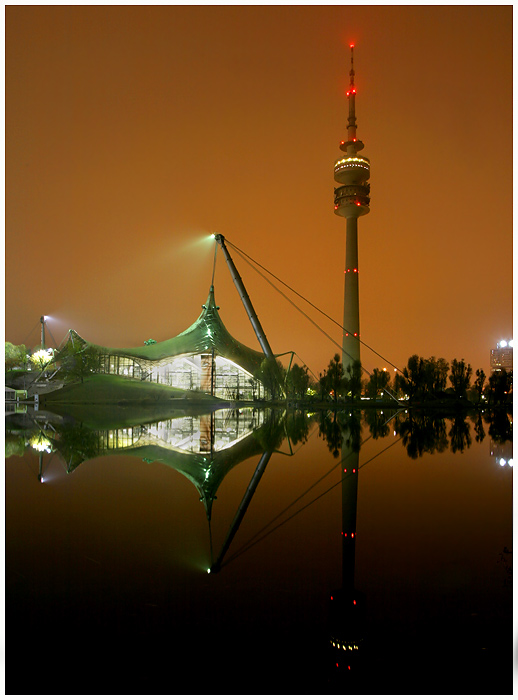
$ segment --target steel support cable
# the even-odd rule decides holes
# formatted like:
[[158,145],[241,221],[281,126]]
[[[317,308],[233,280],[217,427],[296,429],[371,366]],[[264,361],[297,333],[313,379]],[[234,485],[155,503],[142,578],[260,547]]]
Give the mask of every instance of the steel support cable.
[[[330,475],[339,465],[343,464],[343,457],[341,457],[340,461],[333,465],[333,467],[320,477],[308,488],[264,526],[230,558],[229,561],[238,556],[244,548],[248,548],[260,534],[298,502],[322,481]],[[370,435],[367,439],[361,442],[360,448],[369,440],[373,438]],[[352,451],[345,459],[348,459],[353,453]]]
[[[33,328],[30,332],[26,337],[23,344],[25,345],[25,344],[27,340],[40,323],[38,322]],[[55,345],[56,345],[56,343],[55,338],[54,338],[50,329],[47,324],[45,324],[48,332],[50,335]]]
[[[353,360],[352,356],[336,341],[330,336],[314,321],[287,296],[282,292],[251,263],[253,259],[240,251],[237,247],[230,243],[230,244],[255,271],[282,296],[290,303],[315,326],[330,340]],[[340,324],[330,317],[324,312],[303,297],[297,292],[287,285],[282,280],[278,280],[284,285],[325,316],[347,332]],[[401,405],[399,401],[386,386],[383,390],[399,405]],[[380,358],[388,362],[387,360],[368,345],[359,339],[358,340]],[[360,364],[361,369],[372,378],[372,373]],[[276,279],[280,279],[258,263],[257,264]]]
[[[260,541],[269,534],[293,517],[291,516],[275,527],[269,532],[258,539],[259,535],[263,532],[279,518],[291,508],[314,488],[322,481],[326,478],[339,466],[343,463],[342,457],[330,470],[323,475],[307,489],[264,526],[251,538],[234,553],[227,561],[228,563],[239,556],[246,551],[252,546]],[[300,510],[304,510],[305,506]],[[296,515],[299,510],[293,515]]]
[[29,333],[26,337],[23,343],[23,345],[25,345],[27,340],[29,339],[34,330],[38,327],[39,323],[40,322],[38,322]]
[[[53,358],[43,367],[39,375],[36,376],[29,384],[27,388],[31,387],[33,384],[39,380],[46,370],[47,367],[58,359],[59,354],[67,340],[71,335],[70,331],[68,331],[59,345],[56,349],[57,351]],[[50,378],[52,379],[62,367],[60,365],[55,371]]]
[[[349,331],[346,329],[338,322],[294,289],[287,284],[273,273],[256,261],[243,251],[242,251],[234,244],[227,239],[225,239],[227,243],[243,256],[247,258],[255,264],[260,267],[286,287],[291,291],[302,299],[320,313],[335,324],[344,331],[348,333]],[[383,356],[358,337],[359,342],[388,364],[390,364],[400,372],[402,371],[393,363]]]
[[[271,286],[292,305],[325,336],[334,344],[353,359],[342,347],[343,346],[333,338],[325,331],[312,319],[292,300],[274,285],[273,282],[260,272],[254,265],[251,258],[247,259],[248,256],[245,257],[246,254],[242,254],[240,250],[227,241],[226,242],[230,244],[243,259],[248,264]],[[371,376],[369,371],[362,367],[365,372]],[[277,279],[278,279],[275,275],[271,275]]]
[[[263,536],[258,539],[252,538],[248,543],[244,545],[233,555],[228,559],[226,563],[222,563],[221,568],[239,556],[240,556],[288,522],[317,501],[342,483],[344,479],[349,477],[351,475],[346,475],[340,479],[337,483],[330,487],[324,492],[302,507],[283,521],[267,532]],[[365,466],[398,443],[403,438],[399,437],[397,440],[387,447],[382,450],[358,467],[358,470]],[[341,460],[333,469],[343,462]]]
[[50,329],[46,323],[47,330],[53,342],[55,347],[57,348],[58,346],[54,337]]
[[307,367],[315,379],[316,380],[318,381],[318,377],[316,377],[315,373],[309,367],[301,357],[295,352],[296,357],[302,362],[303,366]]
[[[274,453],[281,454],[288,456],[293,456],[298,453],[305,443],[309,441],[309,440],[317,430],[318,426],[308,435],[308,437],[305,441],[300,444],[298,448],[290,453],[283,452],[277,449]],[[286,436],[288,440],[289,442],[289,436]],[[291,441],[290,443],[290,450],[291,448]],[[278,517],[280,516],[275,516]]]
[[[274,518],[261,529],[231,557],[231,559],[238,555],[244,547],[255,540],[257,536],[273,523],[317,485],[337,468],[336,467],[343,464],[343,455],[339,461],[326,473],[317,479],[317,481],[307,489],[286,507]],[[385,421],[384,426],[391,422],[401,411],[399,410]],[[372,438],[371,434],[370,436],[361,442],[359,446],[359,449]],[[346,459],[350,456],[349,454]]]

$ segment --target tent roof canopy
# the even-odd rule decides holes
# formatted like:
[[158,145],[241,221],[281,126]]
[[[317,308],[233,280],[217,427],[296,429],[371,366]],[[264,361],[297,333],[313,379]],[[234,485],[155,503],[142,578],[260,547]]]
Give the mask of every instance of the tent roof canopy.
[[211,286],[207,300],[199,317],[190,327],[175,337],[168,340],[134,348],[110,348],[93,344],[86,341],[74,331],[70,331],[75,338],[80,340],[84,345],[95,348],[105,353],[153,362],[159,362],[165,359],[185,355],[211,354],[213,349],[216,355],[222,356],[231,360],[252,374],[256,373],[265,358],[264,353],[253,349],[241,343],[232,336],[225,327],[218,312],[214,295],[214,287]]

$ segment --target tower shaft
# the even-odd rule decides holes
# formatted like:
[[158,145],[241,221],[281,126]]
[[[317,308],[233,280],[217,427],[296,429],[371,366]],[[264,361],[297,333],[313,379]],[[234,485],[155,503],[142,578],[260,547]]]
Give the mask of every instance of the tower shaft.
[[370,199],[370,160],[358,154],[365,145],[356,136],[357,125],[355,108],[356,88],[354,81],[355,72],[353,65],[353,45],[351,45],[351,60],[350,81],[347,97],[349,104],[347,131],[347,141],[341,141],[340,148],[346,155],[336,161],[334,167],[334,180],[342,185],[334,189],[334,213],[346,219],[346,250],[344,276],[344,305],[342,349],[342,361],[345,373],[349,374],[348,368],[355,362],[360,362],[359,270],[358,259],[358,218],[369,213]]
[[351,435],[350,430],[346,430],[342,436],[341,466],[342,470],[342,588],[350,591],[354,590],[355,568],[355,555],[357,512],[359,453],[359,449],[344,447],[347,439]]
[[358,247],[358,221],[356,217],[346,218],[346,248],[344,278],[344,306],[342,348],[342,363],[345,370],[356,361],[360,361],[360,344],[359,340],[360,332],[359,301]]

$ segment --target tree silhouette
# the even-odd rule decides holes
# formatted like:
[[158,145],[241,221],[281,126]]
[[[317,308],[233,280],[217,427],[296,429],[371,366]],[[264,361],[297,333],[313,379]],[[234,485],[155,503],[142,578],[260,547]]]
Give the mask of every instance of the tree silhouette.
[[488,396],[490,403],[495,404],[502,403],[511,400],[512,380],[512,372],[508,372],[504,369],[492,372],[489,378],[488,391]]
[[345,383],[343,373],[343,366],[340,360],[340,357],[337,352],[330,361],[326,373],[328,390],[333,393],[333,397],[336,404],[338,396],[344,388]]
[[323,401],[325,396],[329,394],[329,390],[328,383],[329,385],[326,369],[324,372],[319,374],[319,389],[321,396],[321,400]]
[[411,413],[405,414],[396,419],[396,431],[401,437],[408,454],[412,459],[416,459],[426,452],[432,454],[435,452],[442,452],[448,447],[448,443],[445,420],[438,416],[420,413],[416,414]]
[[365,420],[368,426],[373,439],[378,439],[387,436],[391,429],[388,423],[386,415],[376,410],[367,410],[365,413]]
[[410,402],[422,391],[424,372],[424,360],[416,354],[413,354],[409,359],[400,376],[400,381],[401,389],[409,396]]
[[441,393],[446,387],[448,378],[449,364],[444,358],[436,358],[433,356],[426,360],[425,373],[427,377],[427,390],[435,395]]
[[385,390],[390,385],[390,375],[388,371],[375,368],[372,373],[366,385],[366,392],[369,397],[375,398]]
[[347,366],[347,373],[345,377],[345,394],[350,395],[353,400],[358,400],[361,398],[362,382],[362,368],[360,360],[355,360],[352,364]]
[[485,432],[482,419],[482,416],[480,412],[478,412],[475,418],[471,417],[474,423],[475,438],[476,442],[482,442],[485,436]]
[[68,342],[61,350],[55,359],[59,362],[61,371],[64,377],[69,380],[80,380],[83,384],[84,378],[99,370],[101,354],[98,350],[88,345],[78,346]]
[[477,397],[477,402],[480,403],[482,395],[484,390],[484,386],[486,378],[485,372],[481,369],[476,369],[476,378],[473,384],[474,389]]
[[283,388],[285,371],[280,361],[273,359],[265,358],[262,362],[258,371],[255,373],[255,377],[260,381],[270,394],[271,398],[275,400],[283,395]]
[[433,356],[426,359],[415,354],[410,357],[406,366],[401,373],[396,376],[397,380],[397,387],[406,393],[411,401],[415,399],[424,400],[438,398],[444,390],[446,386],[448,376],[449,364],[443,357],[437,359]]
[[299,442],[303,444],[307,441],[309,433],[310,424],[310,420],[308,419],[303,411],[294,411],[288,413],[285,420],[286,432],[294,446]]
[[28,362],[27,355],[27,350],[25,345],[15,345],[9,342],[5,342],[5,348],[4,357],[6,370],[16,367],[26,368]]
[[302,399],[306,394],[310,381],[308,373],[308,368],[305,366],[301,368],[296,362],[288,373],[286,383],[287,391],[288,395],[298,397]]
[[335,410],[332,414],[325,412],[321,412],[318,420],[319,432],[319,436],[323,438],[326,442],[329,450],[336,459],[339,456],[342,445],[342,430],[337,418],[337,414]]
[[449,434],[450,440],[450,449],[454,454],[458,451],[462,453],[465,449],[469,448],[472,442],[470,434],[470,429],[469,425],[463,416],[458,415],[454,417]]
[[455,394],[457,398],[466,399],[467,393],[471,380],[472,369],[470,364],[466,364],[462,358],[460,361],[453,359],[451,365],[451,372],[449,378]]

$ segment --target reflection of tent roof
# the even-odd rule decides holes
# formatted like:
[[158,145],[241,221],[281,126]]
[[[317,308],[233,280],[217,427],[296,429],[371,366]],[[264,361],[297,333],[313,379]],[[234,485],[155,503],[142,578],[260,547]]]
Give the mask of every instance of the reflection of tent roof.
[[[211,516],[212,505],[216,492],[225,477],[236,465],[265,451],[258,439],[256,434],[252,433],[241,440],[228,449],[210,454],[180,452],[168,449],[155,445],[138,446],[125,449],[118,454],[140,457],[164,464],[180,473],[193,483],[200,495],[200,499],[204,504],[209,520]],[[261,432],[260,428],[255,432]]]
[[161,342],[134,348],[107,348],[89,343],[80,337],[75,331],[71,331],[72,338],[80,340],[82,344],[96,348],[105,353],[154,362],[159,362],[165,359],[182,355],[209,353],[214,349],[215,354],[231,360],[252,374],[256,372],[265,356],[262,352],[251,349],[233,338],[224,326],[215,303],[213,286],[211,286],[208,298],[198,319],[187,329],[174,338]]
[[282,441],[284,434],[279,416],[270,413],[267,422],[227,448],[219,451],[201,453],[187,452],[154,444],[143,444],[107,450],[100,447],[97,433],[84,425],[66,426],[62,429],[60,438],[52,440],[55,448],[61,453],[67,465],[67,473],[71,472],[85,462],[98,456],[105,455],[115,456],[120,455],[138,457],[146,461],[161,463],[176,470],[192,482],[200,494],[200,499],[204,504],[209,520],[216,492],[227,473],[238,464],[269,449],[272,452]]

